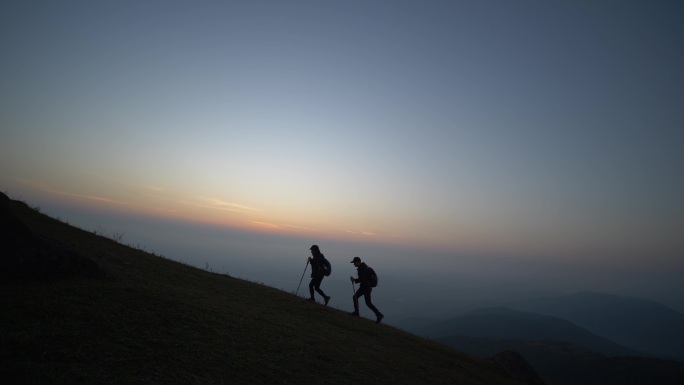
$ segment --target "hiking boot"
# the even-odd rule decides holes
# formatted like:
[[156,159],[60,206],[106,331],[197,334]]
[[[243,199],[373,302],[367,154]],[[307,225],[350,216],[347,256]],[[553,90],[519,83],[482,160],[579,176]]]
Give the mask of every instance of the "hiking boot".
[[306,300],[306,301],[314,303],[316,302],[315,299],[316,298],[309,298],[307,299]]
[[327,306],[331,297],[330,296],[326,296],[325,298],[324,296],[324,302],[325,306]]
[[348,314],[354,317],[359,317],[359,313],[357,312],[351,312]]
[[382,314],[378,314],[376,318],[376,322],[374,323],[379,324],[381,322],[384,317],[384,315]]

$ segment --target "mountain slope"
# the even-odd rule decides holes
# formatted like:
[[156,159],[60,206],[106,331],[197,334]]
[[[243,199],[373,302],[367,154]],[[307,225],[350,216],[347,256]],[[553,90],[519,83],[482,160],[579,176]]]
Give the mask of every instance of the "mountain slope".
[[592,292],[583,292],[565,296],[539,299],[514,305],[518,309],[563,318],[583,327],[590,331],[622,344],[657,356],[672,358],[684,361],[684,315],[655,302],[639,299]]
[[425,335],[434,338],[438,338],[455,336],[482,337],[498,339],[511,339],[535,341],[545,341],[566,342],[581,346],[609,356],[619,356],[640,354],[639,352],[619,345],[596,335],[570,322],[559,318],[518,311],[501,307],[499,308],[488,308],[475,310],[454,318],[434,324],[425,330]]
[[[308,303],[291,294],[242,280],[197,269],[128,247],[111,240],[75,228],[45,216],[18,202],[6,200],[4,214],[10,227],[22,223],[29,243],[42,238],[47,242],[38,255],[30,244],[14,245],[37,261],[54,250],[68,250],[65,260],[67,274],[3,279],[0,295],[0,371],[3,384],[49,383],[54,384],[189,384],[253,384],[382,383],[405,384],[521,384],[492,360],[480,359],[387,326],[351,317],[338,310]],[[92,262],[102,274],[80,274],[84,268],[68,261],[83,259]],[[9,265],[21,268],[22,259],[16,259]],[[1,256],[12,260],[17,253],[7,252]],[[3,242],[14,242],[2,232]]]

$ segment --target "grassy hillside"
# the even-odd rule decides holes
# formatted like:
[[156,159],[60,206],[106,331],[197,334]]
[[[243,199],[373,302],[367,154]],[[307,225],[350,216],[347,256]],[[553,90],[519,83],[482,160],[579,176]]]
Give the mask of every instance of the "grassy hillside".
[[[131,248],[47,217],[19,202],[5,201],[5,214],[17,217],[23,229],[15,232],[18,221],[3,220],[2,258],[9,260],[19,255],[38,255],[33,262],[50,261],[50,271],[64,270],[69,274],[49,274],[43,271],[40,280],[4,276],[0,293],[0,375],[3,384],[316,384],[322,383],[389,384],[520,384],[491,360],[477,358],[385,325],[377,325],[367,320],[354,318],[341,311],[306,302],[289,293],[246,281],[197,269]],[[94,272],[92,265],[70,262],[86,258],[100,266]],[[44,257],[51,250],[57,250],[59,258]]]

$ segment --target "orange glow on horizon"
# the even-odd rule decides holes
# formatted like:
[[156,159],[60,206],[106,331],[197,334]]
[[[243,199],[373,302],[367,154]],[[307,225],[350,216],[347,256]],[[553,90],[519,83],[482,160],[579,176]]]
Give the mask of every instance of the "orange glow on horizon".
[[91,210],[149,216],[157,218],[232,228],[251,231],[264,231],[282,234],[311,235],[317,237],[340,240],[371,240],[380,242],[390,240],[397,240],[403,237],[396,235],[388,235],[365,230],[342,230],[328,224],[322,224],[318,226],[306,225],[296,223],[275,221],[267,219],[263,212],[248,206],[208,197],[177,197],[165,195],[162,189],[157,189],[158,193],[152,194],[148,192],[136,196],[144,198],[139,202],[121,200],[105,196],[78,194],[51,188],[40,188],[41,192],[50,200],[73,207]]
[[[29,181],[21,181],[47,200],[77,208],[118,213],[127,213],[177,221],[233,228],[241,230],[313,237],[345,241],[358,241],[412,247],[425,247],[441,252],[515,254],[535,258],[545,258],[549,255],[569,255],[586,261],[610,251],[596,236],[579,245],[568,245],[565,238],[537,232],[533,233],[523,227],[497,226],[493,228],[486,222],[475,222],[453,223],[448,226],[438,227],[410,226],[406,223],[396,222],[374,224],[356,218],[355,223],[344,223],[339,212],[332,208],[328,213],[317,212],[311,213],[300,207],[294,209],[274,203],[269,207],[265,208],[204,194],[160,188],[141,187],[134,184],[112,186],[97,184],[83,188],[84,193],[75,193],[73,189],[50,186]],[[636,252],[629,249],[630,243],[626,242],[621,248],[627,254]]]

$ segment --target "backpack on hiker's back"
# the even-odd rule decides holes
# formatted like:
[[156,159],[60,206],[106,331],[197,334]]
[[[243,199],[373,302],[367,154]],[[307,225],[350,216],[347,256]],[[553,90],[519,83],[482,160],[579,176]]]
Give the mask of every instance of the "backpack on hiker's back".
[[322,257],[322,267],[324,271],[325,276],[330,276],[331,274],[331,265],[329,261],[323,256]]
[[367,267],[367,271],[368,283],[371,287],[377,287],[378,283],[378,277],[374,269],[370,267]]

